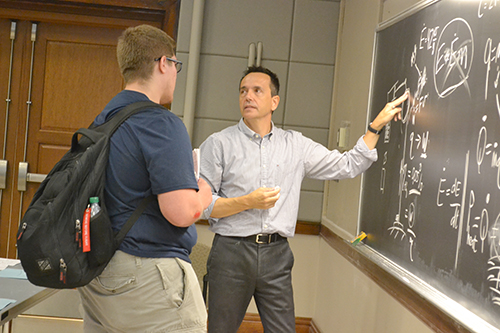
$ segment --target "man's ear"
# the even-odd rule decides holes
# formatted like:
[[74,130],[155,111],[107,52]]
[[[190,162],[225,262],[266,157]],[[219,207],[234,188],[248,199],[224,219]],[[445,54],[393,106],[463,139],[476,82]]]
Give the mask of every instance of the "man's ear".
[[271,110],[274,112],[278,106],[279,104],[280,99],[279,95],[276,95],[272,97],[272,106]]

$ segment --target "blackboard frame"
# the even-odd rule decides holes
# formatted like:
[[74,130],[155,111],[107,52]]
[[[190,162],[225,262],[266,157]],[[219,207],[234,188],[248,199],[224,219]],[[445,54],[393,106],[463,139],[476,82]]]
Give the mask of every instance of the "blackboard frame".
[[[419,276],[415,275],[408,267],[412,265],[397,263],[370,245],[369,239],[366,244],[359,244],[356,248],[361,254],[395,277],[400,281],[414,290],[425,299],[462,324],[474,332],[500,332],[498,323],[493,324],[485,320],[461,304],[463,295],[458,295],[452,290],[447,290],[441,291],[433,287],[422,279],[427,277],[425,273]],[[379,24],[375,33],[372,61],[372,70],[370,82],[369,101],[366,122],[367,126],[374,116],[373,103],[374,98],[373,93],[373,88],[377,82],[375,82],[376,57],[378,38],[380,33],[398,23],[440,2],[451,2],[444,0],[426,0],[418,3],[397,16]],[[361,218],[363,210],[366,189],[365,188],[366,175],[362,175],[360,194],[359,217],[357,230],[359,234],[363,230]],[[383,140],[383,133],[380,140]]]

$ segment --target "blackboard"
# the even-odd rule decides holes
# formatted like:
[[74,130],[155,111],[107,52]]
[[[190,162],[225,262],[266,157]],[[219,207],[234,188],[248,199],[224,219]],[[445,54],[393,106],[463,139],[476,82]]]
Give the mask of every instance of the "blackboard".
[[381,135],[377,146],[379,159],[363,176],[358,230],[368,234],[365,244],[402,268],[410,272],[436,290],[444,294],[495,328],[500,328],[500,36],[500,1],[462,1],[443,0],[422,2],[396,18],[378,26],[374,48],[368,120],[372,121],[385,104],[409,90],[412,97],[403,104],[403,120],[388,124]]

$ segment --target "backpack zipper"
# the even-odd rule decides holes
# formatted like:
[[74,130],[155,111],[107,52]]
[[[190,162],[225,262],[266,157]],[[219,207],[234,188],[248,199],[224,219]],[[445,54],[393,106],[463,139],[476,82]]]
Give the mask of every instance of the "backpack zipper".
[[75,223],[75,242],[79,243],[78,244],[78,248],[81,248],[82,246],[82,237],[81,239],[82,234],[81,223],[79,219],[77,219]]
[[22,236],[27,227],[27,223],[25,221],[22,225],[21,230],[17,239],[19,240]]
[[67,266],[63,258],[60,258],[60,281],[66,284],[66,280]]

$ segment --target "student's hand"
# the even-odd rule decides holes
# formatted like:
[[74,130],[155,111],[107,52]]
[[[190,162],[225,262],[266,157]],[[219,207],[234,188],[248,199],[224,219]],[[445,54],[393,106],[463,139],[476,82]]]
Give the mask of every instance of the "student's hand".
[[279,187],[271,188],[261,187],[254,191],[248,195],[248,199],[250,203],[251,208],[258,209],[268,209],[274,207],[276,202],[280,198],[280,193],[279,193],[281,189]]

